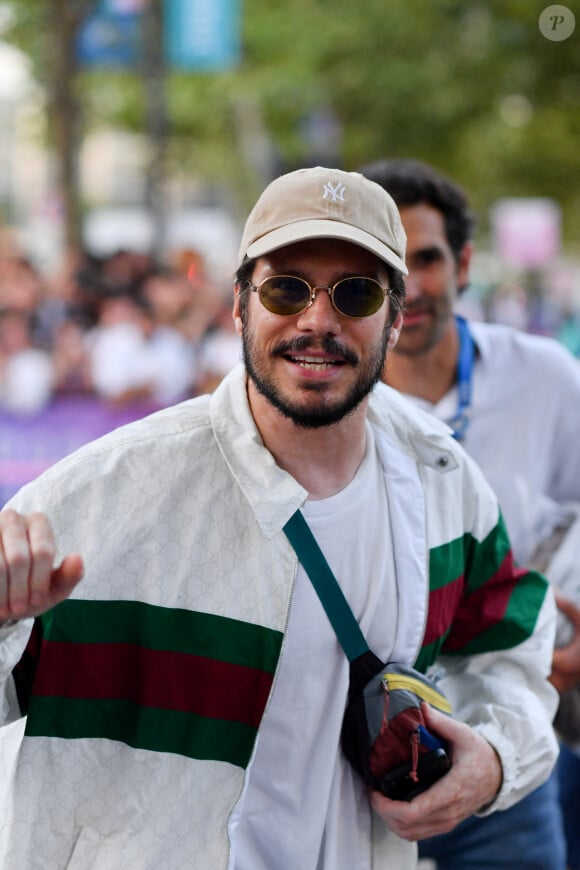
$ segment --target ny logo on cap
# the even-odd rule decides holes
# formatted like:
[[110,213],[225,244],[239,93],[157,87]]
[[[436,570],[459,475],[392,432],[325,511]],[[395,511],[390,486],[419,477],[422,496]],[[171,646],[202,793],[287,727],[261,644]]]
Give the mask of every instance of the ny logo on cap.
[[345,186],[339,181],[333,185],[332,182],[327,182],[324,187],[323,192],[323,199],[329,199],[333,202],[345,202],[344,194],[346,190]]

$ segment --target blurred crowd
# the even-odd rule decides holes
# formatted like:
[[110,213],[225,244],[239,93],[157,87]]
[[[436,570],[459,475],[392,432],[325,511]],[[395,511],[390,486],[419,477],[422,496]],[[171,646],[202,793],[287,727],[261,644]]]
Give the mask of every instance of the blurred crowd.
[[575,288],[567,287],[565,292],[550,286],[545,277],[538,273],[526,275],[526,280],[519,281],[510,279],[495,284],[482,291],[481,286],[476,293],[472,287],[458,299],[457,311],[472,319],[507,325],[525,332],[555,338],[580,360],[580,273],[576,270],[570,279]]
[[143,400],[160,407],[212,389],[241,358],[240,342],[233,326],[231,311],[231,288],[216,287],[208,276],[203,258],[196,250],[181,250],[166,264],[159,266],[148,255],[121,250],[101,259],[82,251],[69,252],[53,275],[43,275],[26,256],[12,254],[0,256],[0,409],[19,414],[32,414],[42,409],[55,397],[65,394],[90,394],[115,404]]

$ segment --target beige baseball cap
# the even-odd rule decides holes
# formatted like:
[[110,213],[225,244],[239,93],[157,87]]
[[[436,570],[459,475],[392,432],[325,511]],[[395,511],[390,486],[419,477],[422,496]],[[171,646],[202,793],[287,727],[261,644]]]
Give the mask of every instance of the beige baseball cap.
[[381,186],[356,172],[349,172],[320,166],[296,170],[274,179],[265,189],[248,217],[243,233],[239,253],[238,266],[247,258],[253,259],[296,242],[317,238],[333,238],[351,242],[372,252],[382,260],[404,274],[409,274],[404,262],[406,243],[406,237],[395,202]]

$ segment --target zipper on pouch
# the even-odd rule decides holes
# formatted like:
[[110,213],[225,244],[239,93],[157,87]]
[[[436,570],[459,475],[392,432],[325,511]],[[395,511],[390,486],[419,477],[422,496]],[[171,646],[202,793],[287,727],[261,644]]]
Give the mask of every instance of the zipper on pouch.
[[414,693],[440,711],[450,714],[453,710],[446,698],[434,688],[424,683],[419,679],[404,675],[386,672],[380,677],[386,692],[399,689],[408,690]]

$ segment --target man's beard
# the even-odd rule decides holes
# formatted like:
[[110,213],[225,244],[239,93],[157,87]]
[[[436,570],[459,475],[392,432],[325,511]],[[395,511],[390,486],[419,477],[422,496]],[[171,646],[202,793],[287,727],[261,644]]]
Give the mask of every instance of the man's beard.
[[427,324],[422,324],[420,328],[408,326],[403,320],[403,328],[394,351],[397,356],[417,357],[426,354],[439,343],[449,320],[452,316],[451,304],[445,300],[434,300],[424,297],[414,301],[407,301],[404,311],[404,316],[410,315],[417,311],[427,314],[429,318]]
[[290,342],[281,342],[272,350],[275,356],[302,353],[315,349],[322,349],[333,358],[342,358],[344,365],[352,365],[358,372],[358,376],[344,397],[336,400],[331,404],[325,402],[324,393],[328,385],[321,383],[305,383],[299,392],[308,391],[319,394],[320,398],[316,405],[308,406],[284,396],[275,381],[267,370],[266,360],[256,351],[253,333],[247,324],[247,314],[243,319],[243,352],[246,369],[257,390],[286,417],[302,428],[318,428],[332,425],[353,412],[381,378],[387,350],[391,324],[386,325],[380,343],[370,350],[368,360],[364,363],[351,351],[331,336],[316,340],[308,336],[302,336]]

